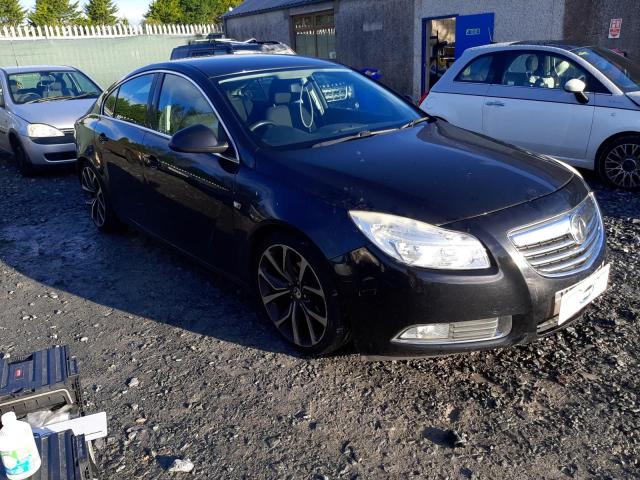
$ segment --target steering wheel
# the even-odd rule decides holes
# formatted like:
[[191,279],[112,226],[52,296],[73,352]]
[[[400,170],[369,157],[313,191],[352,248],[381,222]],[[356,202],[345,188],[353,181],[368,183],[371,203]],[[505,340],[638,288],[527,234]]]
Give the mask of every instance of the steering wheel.
[[22,103],[26,103],[28,101],[37,100],[43,97],[40,96],[40,95],[34,92],[29,92],[21,96]]
[[267,126],[276,126],[278,125],[274,122],[269,120],[263,120],[255,123],[249,127],[250,131],[254,132],[258,129]]

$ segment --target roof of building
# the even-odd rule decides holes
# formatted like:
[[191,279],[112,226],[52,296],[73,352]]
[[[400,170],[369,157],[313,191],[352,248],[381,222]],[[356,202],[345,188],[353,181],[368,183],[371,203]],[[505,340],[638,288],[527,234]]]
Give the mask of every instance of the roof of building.
[[301,6],[309,4],[318,3],[327,0],[244,0],[245,1],[231,11],[226,13],[223,18],[228,18],[249,15],[288,8]]

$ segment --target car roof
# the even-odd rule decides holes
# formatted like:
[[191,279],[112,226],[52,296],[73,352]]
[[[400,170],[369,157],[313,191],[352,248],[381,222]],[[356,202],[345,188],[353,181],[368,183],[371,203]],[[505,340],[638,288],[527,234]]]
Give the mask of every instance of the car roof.
[[151,70],[174,70],[185,74],[193,67],[209,77],[216,77],[245,72],[252,72],[275,69],[298,68],[347,68],[332,62],[319,59],[294,55],[276,55],[259,53],[261,54],[228,55],[188,58],[149,65],[131,73],[129,76]]
[[76,71],[77,69],[73,67],[68,66],[52,65],[34,65],[30,66],[17,66],[1,67],[0,70],[4,71],[7,74],[24,73],[28,73],[41,71],[45,70],[66,71]]
[[468,49],[474,51],[480,50],[501,49],[516,49],[524,47],[547,47],[571,51],[576,49],[591,46],[586,43],[566,41],[567,40],[534,40],[532,41],[524,41],[506,42],[490,44],[475,47]]

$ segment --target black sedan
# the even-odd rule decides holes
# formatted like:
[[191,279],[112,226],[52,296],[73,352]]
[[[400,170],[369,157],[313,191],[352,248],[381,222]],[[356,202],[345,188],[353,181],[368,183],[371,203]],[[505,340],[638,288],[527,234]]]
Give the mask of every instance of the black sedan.
[[75,125],[81,186],[90,198],[92,220],[100,230],[111,230],[126,222],[164,241],[203,264],[254,289],[266,316],[286,339],[307,354],[326,354],[353,340],[359,350],[369,356],[415,356],[470,351],[528,342],[574,321],[586,306],[606,289],[609,269],[605,262],[605,234],[597,202],[578,172],[549,157],[537,156],[432,118],[389,90],[342,65],[300,57],[257,55],[194,59],[147,66],[132,73],[105,92],[90,112]]

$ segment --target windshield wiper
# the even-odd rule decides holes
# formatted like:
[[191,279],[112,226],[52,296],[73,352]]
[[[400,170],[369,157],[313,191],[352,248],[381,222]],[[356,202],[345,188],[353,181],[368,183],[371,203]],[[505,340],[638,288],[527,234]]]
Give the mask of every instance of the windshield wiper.
[[365,130],[361,131],[356,134],[342,137],[335,139],[324,141],[313,145],[313,148],[333,145],[354,140],[376,136],[382,134],[388,133],[398,130],[395,128],[389,129],[375,131]]
[[431,120],[431,117],[421,117],[411,121],[399,128],[404,129],[412,128],[420,123],[426,122]]
[[99,96],[94,92],[88,92],[76,96],[68,95],[64,96],[48,97],[44,97],[26,102],[26,104],[39,103],[47,101],[69,100],[74,99],[80,99],[92,96]]

